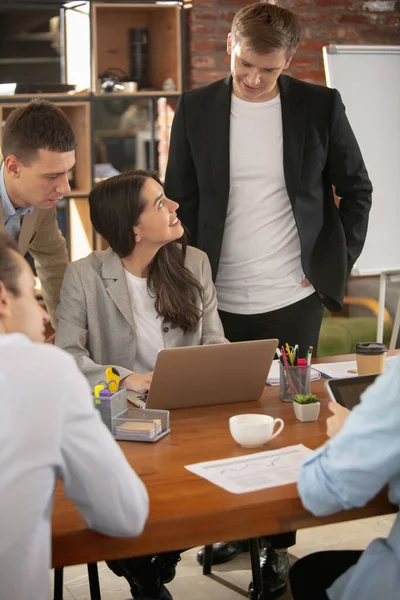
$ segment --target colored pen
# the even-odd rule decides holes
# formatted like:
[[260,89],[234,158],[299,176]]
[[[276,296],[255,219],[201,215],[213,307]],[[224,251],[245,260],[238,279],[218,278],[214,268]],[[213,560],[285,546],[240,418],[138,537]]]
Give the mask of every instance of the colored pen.
[[311,362],[313,350],[313,346],[309,346],[309,349],[307,355],[307,365],[311,365]]
[[293,360],[289,345],[288,344],[287,342],[286,344],[286,351],[289,358],[290,364],[292,367],[293,365]]
[[103,383],[101,383],[94,386],[94,393],[93,393],[96,398],[100,397],[100,392],[106,388],[105,384]]
[[282,351],[281,349],[282,355],[282,359],[284,366],[289,366],[289,363],[287,358],[286,353],[283,347],[282,346]]
[[299,347],[297,343],[294,347],[293,352],[293,360],[294,366],[296,366],[298,362],[298,351]]

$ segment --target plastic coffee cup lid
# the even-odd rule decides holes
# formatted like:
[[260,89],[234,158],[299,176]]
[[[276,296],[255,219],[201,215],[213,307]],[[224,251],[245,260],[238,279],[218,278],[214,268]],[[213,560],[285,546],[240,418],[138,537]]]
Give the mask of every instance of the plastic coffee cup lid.
[[356,354],[376,355],[380,355],[386,353],[388,350],[385,344],[376,342],[356,342]]

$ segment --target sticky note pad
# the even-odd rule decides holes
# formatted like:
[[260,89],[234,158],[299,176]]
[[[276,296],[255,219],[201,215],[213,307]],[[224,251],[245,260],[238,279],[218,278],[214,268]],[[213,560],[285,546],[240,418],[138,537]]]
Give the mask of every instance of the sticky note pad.
[[119,440],[120,439],[141,441],[152,440],[162,433],[162,423],[160,419],[156,419],[149,421],[132,421],[128,420],[123,422],[116,427],[116,432]]
[[118,426],[118,430],[129,431],[150,431],[154,430],[156,426],[154,422],[150,421],[146,422],[147,421],[139,422],[127,421],[122,424]]

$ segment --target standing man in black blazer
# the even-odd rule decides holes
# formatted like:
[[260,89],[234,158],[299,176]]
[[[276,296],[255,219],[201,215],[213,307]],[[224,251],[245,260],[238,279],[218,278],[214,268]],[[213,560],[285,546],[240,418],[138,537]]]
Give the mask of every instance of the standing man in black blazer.
[[[357,142],[349,124],[339,93],[335,90],[302,82],[281,74],[289,66],[300,42],[300,28],[293,13],[276,5],[261,2],[245,6],[235,15],[226,48],[231,58],[231,76],[182,95],[174,117],[165,186],[166,194],[180,204],[179,216],[190,233],[191,243],[208,254],[216,284],[221,319],[228,339],[236,341],[277,337],[281,343],[299,344],[302,357],[311,344],[316,349],[324,305],[331,310],[341,310],[347,278],[355,261],[361,252],[366,236],[372,188]],[[270,537],[263,573],[267,599],[279,597],[286,588],[287,555],[277,550],[294,544],[294,534]],[[230,543],[213,546],[213,562],[227,561],[242,549]],[[341,201],[336,206],[332,185]]]

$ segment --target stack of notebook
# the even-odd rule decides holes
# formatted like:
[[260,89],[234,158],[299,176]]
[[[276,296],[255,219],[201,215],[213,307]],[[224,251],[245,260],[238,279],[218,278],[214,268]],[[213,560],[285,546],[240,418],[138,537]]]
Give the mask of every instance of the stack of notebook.
[[116,438],[122,438],[125,440],[130,440],[145,441],[152,440],[162,433],[162,424],[160,419],[156,419],[149,421],[126,421],[116,426]]

